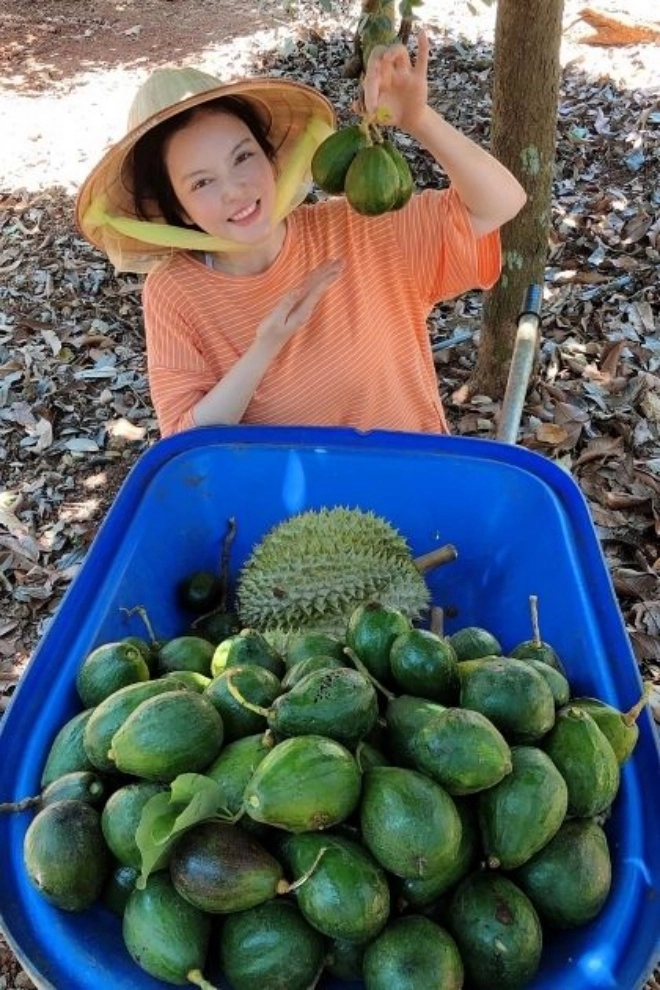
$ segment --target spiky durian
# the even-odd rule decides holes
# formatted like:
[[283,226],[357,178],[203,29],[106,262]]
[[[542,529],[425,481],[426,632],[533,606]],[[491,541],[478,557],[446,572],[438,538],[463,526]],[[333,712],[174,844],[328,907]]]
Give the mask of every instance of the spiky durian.
[[398,609],[414,620],[429,606],[430,594],[424,578],[416,566],[406,540],[389,522],[371,512],[353,508],[335,507],[308,511],[289,518],[271,529],[255,547],[239,574],[237,585],[237,609],[243,624],[283,638],[290,631],[313,629],[343,636],[349,616],[357,605],[373,600]]

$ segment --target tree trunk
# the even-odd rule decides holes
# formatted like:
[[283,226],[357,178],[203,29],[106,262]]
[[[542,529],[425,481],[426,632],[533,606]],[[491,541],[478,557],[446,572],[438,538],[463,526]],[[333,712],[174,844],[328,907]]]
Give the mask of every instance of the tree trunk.
[[518,178],[529,196],[525,208],[502,229],[503,268],[500,280],[485,299],[482,335],[475,370],[468,387],[472,394],[479,393],[501,398],[505,389],[515,338],[517,319],[528,284],[543,282],[551,215],[552,185],[556,145],[556,119],[560,70],[559,52],[561,43],[563,0],[529,0],[522,6],[518,0],[499,0],[496,17],[491,147],[493,154]]

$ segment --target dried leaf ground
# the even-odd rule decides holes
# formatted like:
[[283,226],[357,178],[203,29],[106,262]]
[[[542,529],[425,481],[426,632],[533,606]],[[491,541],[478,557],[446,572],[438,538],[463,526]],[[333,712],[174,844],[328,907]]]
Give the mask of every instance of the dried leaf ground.
[[[2,12],[0,124],[19,138],[3,155],[0,200],[0,534],[0,712],[4,709],[34,648],[82,560],[120,484],[139,455],[159,438],[145,374],[139,279],[114,275],[104,259],[77,236],[71,213],[76,180],[89,165],[80,152],[76,168],[61,167],[54,137],[13,117],[17,100],[53,91],[70,93],[69,109],[81,95],[75,79],[106,72],[80,126],[104,129],[103,94],[127,106],[127,78],[140,80],[151,65],[191,61],[218,73],[273,71],[319,85],[348,120],[354,85],[340,74],[351,47],[346,33],[314,3],[264,4],[249,11],[222,11],[206,0],[152,0],[118,5],[102,0],[89,4],[47,1],[38,5],[10,2]],[[642,674],[660,689],[660,277],[660,112],[657,44],[603,48],[590,43],[589,23],[579,18],[579,4],[567,3],[552,238],[547,272],[540,359],[523,415],[520,443],[562,463],[576,478],[588,501]],[[438,0],[424,9],[434,45],[431,72],[431,100],[450,120],[479,141],[488,142],[493,14],[472,18],[462,0]],[[437,310],[431,322],[440,387],[455,433],[494,437],[499,405],[488,396],[477,396],[460,407],[451,398],[470,377],[478,336],[481,298],[470,295]],[[436,167],[411,143],[401,142],[420,185],[441,180]],[[0,989],[31,985],[0,941]],[[590,8],[630,20],[632,5],[603,2]],[[119,135],[111,116],[102,140]],[[67,142],[75,147],[77,133],[64,131]],[[354,8],[343,8],[344,26]]]

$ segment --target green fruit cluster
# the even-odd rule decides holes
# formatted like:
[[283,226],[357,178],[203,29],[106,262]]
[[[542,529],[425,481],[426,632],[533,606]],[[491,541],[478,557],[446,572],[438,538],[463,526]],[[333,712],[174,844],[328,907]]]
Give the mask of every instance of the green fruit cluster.
[[319,188],[330,195],[344,194],[354,210],[362,215],[375,216],[399,209],[406,205],[413,193],[414,183],[407,160],[390,140],[384,139],[378,130],[367,125],[361,124],[341,128],[326,139],[315,152],[311,166],[313,178]]
[[246,628],[211,641],[184,629],[169,641],[104,643],[103,664],[85,657],[76,682],[84,708],[61,727],[48,754],[42,777],[43,793],[24,840],[24,861],[28,879],[56,908],[82,912],[98,901],[121,916],[125,949],[139,967],[166,984],[193,983],[207,990],[227,979],[235,990],[276,987],[305,990],[325,972],[341,979],[363,981],[365,990],[524,986],[534,977],[557,929],[580,927],[597,917],[607,900],[612,880],[611,850],[603,823],[619,793],[620,766],[631,756],[638,733],[633,712],[625,715],[599,699],[576,697],[556,653],[539,641],[512,647],[507,656],[493,632],[473,625],[447,635],[420,627],[396,607],[369,600],[353,608],[340,636],[321,630],[292,631],[279,652],[256,630]]

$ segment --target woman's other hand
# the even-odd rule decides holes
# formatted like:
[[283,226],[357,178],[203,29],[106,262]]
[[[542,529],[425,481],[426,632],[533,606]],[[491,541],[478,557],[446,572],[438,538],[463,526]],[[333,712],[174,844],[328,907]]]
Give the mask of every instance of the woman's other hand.
[[308,321],[317,305],[325,293],[341,274],[343,267],[343,261],[334,259],[323,263],[313,270],[305,277],[297,288],[286,293],[275,308],[261,323],[257,329],[256,336],[257,340],[281,346]]

